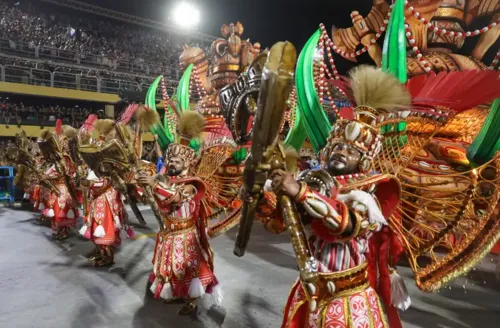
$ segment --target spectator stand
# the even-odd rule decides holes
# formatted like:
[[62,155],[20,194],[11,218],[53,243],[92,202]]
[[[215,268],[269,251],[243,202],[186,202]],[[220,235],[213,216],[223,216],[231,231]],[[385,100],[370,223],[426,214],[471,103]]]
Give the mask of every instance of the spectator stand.
[[[144,91],[148,89],[154,78],[149,76],[121,73],[62,63],[51,62],[33,59],[29,59],[3,54],[0,46],[0,82],[7,82],[68,89],[113,94],[117,94],[123,90],[133,90]],[[167,80],[168,91],[172,93],[178,82],[174,80]]]
[[31,125],[40,126],[40,128],[48,126],[54,126],[57,119],[61,118],[63,123],[76,127],[80,127],[81,125],[90,114],[95,114],[102,118],[106,118],[105,111],[106,104],[89,101],[62,99],[58,99],[40,96],[30,96],[0,93],[0,126],[18,125],[16,126]]
[[94,67],[107,70],[153,76],[161,74],[170,79],[179,79],[178,59],[184,43],[197,44],[203,48],[209,46],[215,37],[191,31],[187,34],[182,31],[157,22],[76,1],[44,1],[20,2],[5,0],[0,0],[0,13],[3,17],[0,21],[0,45],[3,53],[27,57]]

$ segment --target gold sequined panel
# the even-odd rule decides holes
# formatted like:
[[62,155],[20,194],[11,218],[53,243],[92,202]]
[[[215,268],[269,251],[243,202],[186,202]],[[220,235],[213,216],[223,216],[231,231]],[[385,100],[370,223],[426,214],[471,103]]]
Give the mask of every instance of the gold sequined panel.
[[456,116],[447,123],[439,132],[439,136],[443,136],[454,139],[470,143],[474,140],[480,129],[489,112],[489,108],[482,108],[478,107],[461,113]]
[[162,214],[164,214],[164,218],[163,222],[166,229],[168,233],[182,231],[195,227],[195,221],[192,217],[184,218],[170,217],[166,215],[170,212],[166,211],[162,211]]
[[409,117],[406,122],[404,131],[397,132],[396,128],[397,124],[394,124],[390,132],[384,133],[383,145],[382,150],[375,162],[375,166],[376,170],[383,174],[388,174],[397,175],[412,162],[414,157],[424,148],[439,130],[439,125],[434,121],[422,118],[414,117],[416,118]]
[[446,55],[448,56],[454,60],[458,65],[459,66],[461,71],[466,70],[482,69],[486,69],[485,65],[479,61],[473,58],[460,55],[456,54],[450,54]]
[[417,58],[409,57],[407,57],[407,67],[408,77],[411,78],[411,77],[424,74],[425,72],[423,65],[421,64]]
[[[486,66],[473,58],[455,54],[432,52],[424,55],[431,67],[433,71],[459,71],[475,69],[484,69]],[[425,73],[423,63],[416,58],[412,57],[407,57],[407,67],[408,75],[410,78],[414,76],[420,75]]]
[[436,13],[436,16],[444,17],[449,18],[453,18],[459,20],[463,20],[464,17],[464,13],[462,9],[450,7],[439,7]]

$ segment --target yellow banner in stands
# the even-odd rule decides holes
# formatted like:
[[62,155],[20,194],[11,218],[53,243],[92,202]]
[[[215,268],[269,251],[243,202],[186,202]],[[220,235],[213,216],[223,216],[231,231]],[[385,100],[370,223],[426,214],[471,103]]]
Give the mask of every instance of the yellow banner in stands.
[[[6,82],[0,82],[0,92],[4,93],[19,94],[34,96],[79,100],[82,100],[92,102],[99,102],[111,104],[117,103],[120,99],[118,95],[114,94],[101,93],[88,91],[84,91],[69,89],[48,87]],[[164,108],[163,100],[160,100],[156,107],[159,108]],[[190,103],[190,108],[194,109],[196,103]]]
[[[13,137],[17,134],[21,133],[23,129],[28,137],[36,138],[39,137],[41,130],[40,126],[34,126],[22,125],[20,128],[16,125],[10,125],[0,124],[0,137]],[[143,141],[150,142],[154,141],[153,135],[149,132],[142,134]],[[53,131],[54,127],[47,127]]]
[[5,82],[0,82],[0,92],[37,96],[57,98],[71,99],[89,101],[93,102],[116,103],[120,100],[119,96],[115,94],[110,94],[87,91],[76,90],[41,86],[37,86],[24,84]]

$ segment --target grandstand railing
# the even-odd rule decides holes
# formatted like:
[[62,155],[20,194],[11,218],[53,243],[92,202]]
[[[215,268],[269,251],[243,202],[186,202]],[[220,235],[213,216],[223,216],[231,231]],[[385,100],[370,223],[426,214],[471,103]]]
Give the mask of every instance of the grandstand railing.
[[[0,65],[0,81],[50,87],[61,88],[85,91],[89,91],[102,93],[117,94],[121,91],[127,90],[142,91],[147,91],[154,78],[146,77],[142,78],[152,81],[148,83],[141,83],[124,80],[103,78],[78,74],[62,72],[52,72],[48,70],[10,65]],[[157,91],[157,98],[162,98],[160,87]],[[175,90],[171,86],[167,86],[167,91],[170,93]]]
[[75,64],[80,65],[87,65],[97,67],[102,69],[106,69],[123,72],[135,72],[150,75],[158,75],[162,74],[169,78],[178,80],[180,73],[178,68],[170,66],[164,67],[154,66],[144,62],[132,62],[120,59],[115,59],[105,56],[101,56],[89,54],[85,54],[49,47],[41,47],[26,43],[4,39],[0,39],[0,52],[13,55],[30,58],[35,58]]

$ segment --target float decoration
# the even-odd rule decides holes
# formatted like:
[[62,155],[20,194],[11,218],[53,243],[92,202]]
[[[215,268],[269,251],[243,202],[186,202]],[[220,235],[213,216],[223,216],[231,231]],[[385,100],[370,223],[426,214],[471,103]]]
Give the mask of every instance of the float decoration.
[[[152,126],[151,131],[153,134],[158,136],[158,141],[161,148],[164,149],[171,143],[174,141],[174,136],[171,130],[166,126],[164,126],[159,122]],[[158,76],[155,80],[150,87],[147,92],[145,101],[145,105],[155,111],[157,111],[156,106],[156,95],[158,86],[162,80],[164,76]],[[167,107],[166,112],[167,114]]]
[[404,4],[403,0],[396,0],[388,25],[388,28],[386,32],[382,55],[382,70],[391,73],[400,80],[401,83],[406,83],[407,79],[406,60],[406,41],[404,19]]
[[491,160],[500,149],[500,98],[494,101],[489,113],[473,143],[467,148],[467,157],[473,166],[477,166],[482,165]]
[[302,114],[298,106],[296,94],[296,89],[294,88],[291,93],[289,99],[289,114],[290,116],[288,122],[290,126],[290,129],[284,141],[285,145],[292,147],[296,150],[299,151],[303,144],[307,136],[304,125]]
[[321,35],[321,30],[317,30],[309,39],[301,52],[297,64],[295,81],[297,93],[298,107],[303,115],[304,121],[304,125],[306,132],[315,152],[317,152],[325,146],[329,133],[331,129],[331,125],[325,112],[320,102],[315,86],[313,71],[314,61],[317,60],[317,45]]

